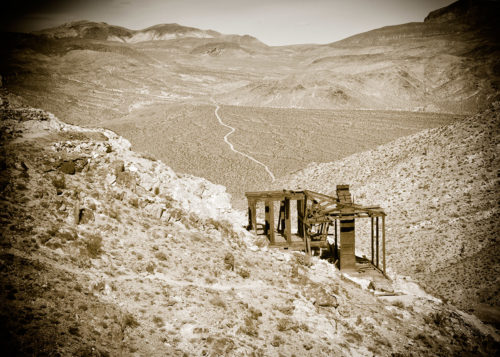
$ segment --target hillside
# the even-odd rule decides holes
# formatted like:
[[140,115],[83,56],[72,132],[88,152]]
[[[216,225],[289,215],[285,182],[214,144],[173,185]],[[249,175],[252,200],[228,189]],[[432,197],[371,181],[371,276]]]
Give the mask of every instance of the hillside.
[[[394,272],[410,275],[418,281],[430,292],[448,300],[465,310],[475,313],[484,320],[498,325],[500,308],[499,291],[500,264],[499,255],[500,212],[498,205],[500,194],[500,161],[498,155],[500,144],[500,103],[496,102],[484,112],[449,125],[423,131],[417,134],[401,138],[372,150],[350,156],[332,163],[314,164],[277,182],[275,187],[307,188],[320,192],[333,193],[338,182],[350,183],[356,201],[360,203],[379,204],[388,212],[388,265]],[[366,246],[360,245],[360,253],[367,254]]]
[[411,281],[398,279],[393,283],[396,296],[381,298],[347,280],[328,262],[256,247],[251,235],[242,228],[244,215],[231,209],[225,189],[200,178],[176,174],[163,163],[133,152],[126,140],[107,130],[83,128],[62,123],[52,115],[38,109],[19,107],[15,96],[2,92],[1,109],[2,166],[1,183],[0,301],[4,308],[0,314],[0,345],[5,354],[28,355],[53,354],[87,356],[134,355],[293,355],[407,355],[408,348],[421,355],[468,353],[491,355],[498,349],[498,336],[474,318],[421,292]]

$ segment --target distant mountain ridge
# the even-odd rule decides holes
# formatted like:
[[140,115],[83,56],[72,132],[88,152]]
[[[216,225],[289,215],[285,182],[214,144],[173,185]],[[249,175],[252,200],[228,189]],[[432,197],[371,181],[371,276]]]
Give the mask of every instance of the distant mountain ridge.
[[175,23],[154,25],[144,29],[138,30],[133,30],[118,26],[108,24],[104,22],[96,22],[83,20],[68,23],[55,27],[33,32],[36,35],[42,35],[52,39],[75,38],[94,40],[101,40],[116,41],[128,43],[133,43],[149,41],[167,40],[192,37],[193,38],[210,38],[229,37],[233,39],[241,37],[245,42],[260,42],[255,38],[248,35],[225,35],[213,30],[202,30],[197,28],[184,26]]
[[[76,75],[79,82],[71,81],[64,84],[72,87],[87,82],[88,71],[96,73],[107,67],[114,73],[105,70],[91,86],[106,82],[106,90],[123,91],[120,86],[113,87],[122,77],[125,86],[131,83],[141,83],[156,96],[143,101],[150,102],[164,98],[162,91],[169,87],[174,93],[167,98],[196,98],[203,101],[215,96],[220,104],[246,106],[315,109],[352,109],[417,111],[459,113],[474,113],[487,107],[489,103],[500,99],[500,40],[496,34],[500,32],[497,16],[499,7],[498,2],[461,0],[447,7],[431,12],[424,21],[384,27],[359,34],[325,45],[268,46],[249,35],[225,35],[212,30],[202,30],[177,24],[161,24],[138,30],[89,21],[78,21],[30,34],[3,34],[6,54],[1,60],[0,71],[7,86],[13,83],[26,97],[38,97],[39,93],[25,93],[34,87],[27,83],[36,83],[47,88],[43,92],[57,92],[49,102],[46,98],[34,104],[55,112],[62,117],[66,116],[57,109],[68,107],[58,102],[55,109],[51,101],[74,100],[66,97],[71,91],[52,84],[53,78],[47,78],[48,74],[57,72],[67,79]],[[145,83],[145,78],[163,77],[165,65],[169,68],[167,77],[160,82]],[[51,61],[43,68],[40,56],[51,56]],[[128,61],[139,61],[127,70],[122,64]],[[79,66],[88,56],[96,58],[87,65]],[[124,115],[123,110],[115,108],[118,116]],[[101,104],[94,108],[102,115]],[[98,68],[92,68],[97,60],[101,63]],[[65,67],[66,61],[73,62],[73,66]],[[76,51],[86,51],[75,57]],[[125,108],[135,103],[126,103]]]

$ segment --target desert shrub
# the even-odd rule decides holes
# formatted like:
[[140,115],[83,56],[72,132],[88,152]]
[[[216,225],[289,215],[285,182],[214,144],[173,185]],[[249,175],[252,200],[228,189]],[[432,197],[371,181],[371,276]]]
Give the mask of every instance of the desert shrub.
[[234,230],[232,225],[229,221],[225,220],[217,220],[210,218],[203,222],[205,226],[212,227],[220,232],[221,232],[222,236],[231,238],[235,239],[239,237],[238,236]]
[[238,270],[238,274],[243,278],[245,279],[250,277],[250,272],[247,270],[242,268]]
[[164,261],[168,260],[168,258],[165,254],[164,252],[157,252],[155,255],[156,259],[161,260],[159,261]]
[[258,327],[256,321],[251,318],[251,316],[247,316],[244,321],[244,326],[240,326],[240,327],[237,332],[243,333],[249,336],[258,337]]
[[223,356],[230,355],[231,351],[235,348],[235,344],[232,339],[228,338],[229,337],[214,338],[213,336],[209,336],[206,341],[212,346],[212,350],[210,355],[217,356]]
[[151,262],[145,267],[147,268],[145,268],[148,273],[153,274],[156,267],[154,263],[152,262]]
[[308,254],[296,253],[295,256],[295,260],[296,264],[301,265],[306,267],[310,267],[312,264],[310,256]]
[[114,219],[120,222],[119,212],[117,208],[115,207],[110,207],[107,212],[107,214],[109,217]]
[[348,342],[354,343],[358,343],[362,341],[363,339],[363,337],[358,333],[354,331],[351,331],[345,334],[345,335]]
[[271,340],[271,345],[275,347],[277,347],[279,346],[284,342],[280,335],[274,335],[273,338],[272,342]]
[[392,306],[394,306],[402,309],[406,307],[405,306],[403,302],[399,300],[394,300],[396,301],[392,302]]
[[73,241],[77,239],[77,233],[74,231],[64,230],[66,231],[59,232],[58,236],[60,237],[61,241]]
[[126,313],[123,317],[121,322],[122,330],[123,330],[128,327],[133,328],[137,327],[140,325],[138,321],[136,319],[134,315],[130,313]]
[[297,332],[299,327],[297,323],[295,323],[292,319],[288,318],[280,318],[279,320],[278,318],[277,329],[279,331],[283,331],[292,330],[296,332]]
[[251,318],[255,320],[262,316],[262,312],[259,310],[253,307],[249,307],[249,313]]
[[282,313],[286,315],[292,315],[294,310],[294,306],[292,305],[283,305],[285,306],[278,305],[273,306],[273,307]]
[[206,277],[205,278],[205,283],[209,284],[213,284],[217,282],[217,280],[216,279],[209,276],[208,276]]
[[234,270],[235,265],[235,261],[234,256],[231,252],[229,252],[225,254],[224,259],[224,265],[227,270]]
[[152,320],[155,324],[157,327],[161,327],[165,324],[164,323],[162,318],[158,316],[154,316]]
[[209,301],[212,305],[220,307],[225,308],[226,306],[225,302],[218,296],[212,297]]
[[86,250],[89,256],[93,258],[97,258],[102,252],[102,237],[96,234],[93,234],[88,236],[84,243]]
[[431,314],[432,321],[437,325],[435,326],[441,326],[444,324],[445,320],[445,319],[444,315],[440,312],[436,312]]
[[309,326],[307,324],[303,323],[302,322],[299,326],[299,329],[305,332],[310,332]]

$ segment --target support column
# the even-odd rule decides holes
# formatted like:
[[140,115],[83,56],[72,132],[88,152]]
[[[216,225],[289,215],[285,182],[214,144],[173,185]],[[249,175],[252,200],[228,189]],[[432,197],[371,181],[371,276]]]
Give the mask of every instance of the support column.
[[272,246],[275,242],[275,238],[274,209],[274,201],[265,200],[265,228],[266,234]]
[[335,229],[335,236],[334,234],[335,240],[335,258],[338,259],[339,259],[338,242],[338,226],[337,219],[335,219],[335,225],[334,223]]
[[285,237],[289,245],[292,241],[291,232],[291,224],[290,205],[290,200],[289,198],[285,198],[285,228]]
[[249,202],[248,212],[249,220],[248,230],[253,230],[256,236],[257,234],[256,214],[256,201],[252,201],[254,200],[250,201]]
[[382,240],[383,258],[383,271],[385,275],[386,273],[386,258],[385,239],[385,216],[382,216]]
[[378,269],[379,265],[379,218],[377,215],[376,220],[376,266]]
[[[355,221],[354,216],[348,215],[350,216],[340,218],[340,242],[341,246],[340,255],[340,269],[356,269],[355,248]],[[350,209],[345,213],[352,214],[351,209]]]
[[371,260],[372,266],[374,263],[374,217],[370,217],[371,219]]
[[284,234],[285,218],[285,201],[283,200],[284,201],[280,201],[280,207],[278,221],[278,231],[280,234]]
[[304,200],[297,200],[297,228],[298,234],[301,238],[305,239],[304,232],[304,226],[303,222],[304,218],[304,211],[305,211],[303,206]]

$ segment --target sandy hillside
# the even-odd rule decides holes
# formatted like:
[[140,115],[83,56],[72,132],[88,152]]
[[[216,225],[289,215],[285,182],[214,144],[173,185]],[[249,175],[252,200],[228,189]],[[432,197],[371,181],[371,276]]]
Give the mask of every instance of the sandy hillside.
[[1,349],[9,355],[141,356],[191,355],[198,356],[241,355],[311,355],[408,355],[409,350],[420,355],[446,355],[466,352],[492,356],[498,349],[497,336],[476,319],[423,293],[411,281],[399,279],[389,288],[400,295],[382,299],[344,278],[326,261],[259,248],[252,243],[253,239],[241,226],[244,216],[231,209],[225,189],[200,178],[176,174],[164,164],[131,152],[127,141],[106,130],[82,128],[65,124],[42,110],[15,107],[3,93],[1,104],[2,164],[1,184],[0,299]]
[[[312,165],[280,181],[276,186],[290,188],[308,188],[320,192],[333,193],[337,183],[350,183],[356,202],[384,206],[388,215],[388,265],[395,272],[410,275],[419,281],[431,292],[447,299],[463,309],[475,313],[486,321],[499,324],[500,249],[499,236],[500,160],[498,154],[500,146],[500,103],[496,102],[484,112],[449,125],[423,131],[417,134],[402,138],[373,150],[353,155],[336,162]],[[360,252],[368,253],[361,243]]]

